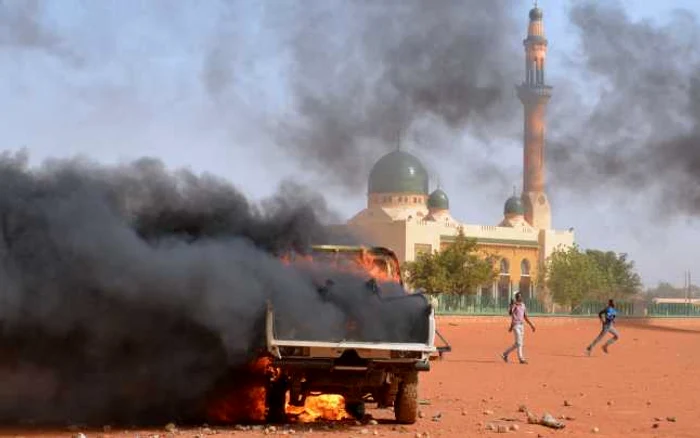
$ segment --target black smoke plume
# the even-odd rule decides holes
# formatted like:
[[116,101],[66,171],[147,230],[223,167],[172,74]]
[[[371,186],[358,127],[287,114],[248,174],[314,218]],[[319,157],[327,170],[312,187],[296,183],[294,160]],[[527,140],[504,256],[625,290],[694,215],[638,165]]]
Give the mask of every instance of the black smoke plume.
[[[320,299],[314,276],[282,264],[277,255],[291,251],[304,253],[312,243],[334,243],[321,219],[327,214],[321,200],[291,185],[260,205],[252,204],[229,183],[212,176],[168,171],[158,160],[144,159],[123,166],[107,167],[84,160],[49,161],[37,168],[29,168],[26,156],[5,154],[0,159],[0,342],[0,377],[3,383],[0,395],[0,422],[71,423],[154,423],[201,418],[207,392],[226,374],[257,357],[262,346],[265,303],[270,299],[289,325],[315,321],[311,330],[319,336],[344,323],[344,311],[364,300],[351,298],[351,304]],[[364,280],[359,278],[342,283],[335,293],[346,290],[360,298]]]
[[625,197],[643,195],[657,216],[694,215],[700,213],[700,31],[696,17],[688,12],[676,11],[669,22],[663,25],[648,21],[634,21],[616,2],[578,2],[570,12],[571,21],[578,31],[582,50],[572,56],[570,67],[577,68],[584,82],[581,98],[557,103],[556,96],[550,118],[549,158],[557,186],[564,186],[579,192],[614,192]]
[[[395,149],[400,136],[404,144],[424,157],[433,151],[449,151],[463,140],[458,138],[464,129],[481,138],[494,136],[494,126],[520,126],[510,123],[519,110],[513,86],[520,74],[517,55],[522,52],[518,45],[524,26],[516,26],[509,12],[511,2],[504,0],[483,2],[478,0],[394,1],[322,1],[275,3],[262,21],[268,37],[277,37],[281,44],[275,59],[285,59],[284,77],[289,93],[289,111],[284,111],[271,128],[276,144],[325,178],[354,191],[363,189],[370,166],[383,153]],[[235,45],[230,30],[217,42],[207,56],[204,78],[206,87],[218,101],[223,88],[232,84],[230,62],[236,55],[236,49],[224,49]]]

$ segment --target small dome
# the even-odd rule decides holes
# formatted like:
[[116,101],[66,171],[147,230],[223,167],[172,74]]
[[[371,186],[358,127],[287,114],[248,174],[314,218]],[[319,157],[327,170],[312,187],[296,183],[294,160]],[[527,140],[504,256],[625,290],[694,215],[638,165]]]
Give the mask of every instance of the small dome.
[[368,184],[368,189],[369,193],[407,193],[427,195],[428,191],[429,178],[428,173],[418,158],[411,154],[400,150],[396,150],[380,158],[372,169],[370,173]]
[[449,201],[448,197],[444,191],[439,188],[431,193],[428,199],[427,204],[428,208],[432,210],[449,210]]
[[511,196],[506,202],[504,208],[504,216],[513,215],[524,215],[525,211],[521,198],[516,196]]
[[536,7],[532,9],[531,9],[529,13],[529,17],[531,21],[537,21],[542,20],[543,16],[543,12],[541,8]]

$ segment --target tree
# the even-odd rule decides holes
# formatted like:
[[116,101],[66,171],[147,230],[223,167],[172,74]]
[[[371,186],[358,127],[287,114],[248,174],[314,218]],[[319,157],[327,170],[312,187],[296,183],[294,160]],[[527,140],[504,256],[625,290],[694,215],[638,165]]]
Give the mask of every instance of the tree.
[[546,262],[541,274],[547,287],[551,292],[553,300],[560,304],[575,307],[587,300],[603,300],[609,298],[624,298],[637,294],[641,288],[641,281],[639,276],[634,270],[634,263],[628,259],[626,254],[619,254],[609,251],[589,250],[583,251],[575,245],[566,249],[555,250]]
[[418,256],[415,261],[406,263],[404,269],[408,276],[409,283],[414,287],[431,294],[447,292],[447,293],[468,294],[473,293],[477,287],[492,282],[496,275],[492,261],[478,252],[478,248],[475,239],[470,239],[465,236],[462,229],[460,229],[453,243],[440,252],[436,251],[432,253],[423,253]]
[[598,291],[604,295],[596,298],[603,299],[607,297],[626,298],[636,295],[641,291],[642,286],[640,277],[634,270],[634,262],[629,260],[626,253],[617,254],[611,251],[604,252],[599,250],[586,250],[586,255],[594,261],[600,270],[604,280],[603,287]]
[[599,288],[603,284],[602,274],[593,260],[589,257],[575,245],[565,250],[555,250],[548,259],[541,273],[545,278],[545,284],[550,291],[553,299],[556,303],[573,307],[577,306],[585,300],[592,290]]

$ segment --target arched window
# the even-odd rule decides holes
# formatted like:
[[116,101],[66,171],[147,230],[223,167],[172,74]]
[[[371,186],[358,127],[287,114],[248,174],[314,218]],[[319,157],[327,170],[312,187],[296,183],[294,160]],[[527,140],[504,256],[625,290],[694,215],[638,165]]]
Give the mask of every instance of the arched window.
[[507,259],[506,258],[502,258],[500,262],[500,274],[503,275],[509,275],[509,263]]
[[530,279],[531,271],[531,266],[529,260],[523,259],[521,262],[521,276],[519,284],[519,290],[525,300],[531,299],[533,294],[531,278]]
[[510,268],[509,261],[505,258],[500,259],[500,273],[498,281],[498,299],[501,304],[505,305],[509,302],[512,289],[511,280],[509,273]]
[[530,263],[527,259],[523,259],[521,262],[521,276],[530,276],[530,270],[531,268]]

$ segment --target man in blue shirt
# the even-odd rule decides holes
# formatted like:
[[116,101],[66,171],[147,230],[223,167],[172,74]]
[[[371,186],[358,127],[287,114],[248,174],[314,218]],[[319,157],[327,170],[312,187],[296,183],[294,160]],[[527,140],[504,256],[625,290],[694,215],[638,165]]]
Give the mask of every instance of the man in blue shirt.
[[606,333],[610,333],[613,337],[604,344],[602,348],[605,353],[608,353],[608,347],[619,339],[619,334],[615,328],[614,325],[615,318],[617,313],[615,308],[614,301],[610,299],[606,308],[601,311],[598,315],[602,325],[602,329],[600,333],[590,345],[586,349],[586,353],[590,356],[593,347],[602,340]]

